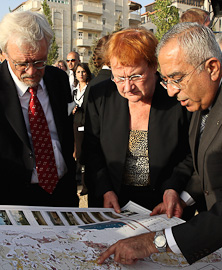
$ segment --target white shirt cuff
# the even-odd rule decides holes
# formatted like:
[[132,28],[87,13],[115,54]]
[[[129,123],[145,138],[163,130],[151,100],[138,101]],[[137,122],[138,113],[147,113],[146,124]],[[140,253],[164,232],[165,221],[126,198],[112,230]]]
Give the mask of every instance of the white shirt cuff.
[[195,202],[193,198],[185,191],[184,191],[180,194],[180,198],[185,202],[187,206],[190,206],[194,204]]
[[172,230],[171,228],[167,228],[166,230],[165,228],[165,234],[167,241],[168,245],[172,251],[176,254],[180,254],[182,253],[177,244],[175,240],[173,235]]

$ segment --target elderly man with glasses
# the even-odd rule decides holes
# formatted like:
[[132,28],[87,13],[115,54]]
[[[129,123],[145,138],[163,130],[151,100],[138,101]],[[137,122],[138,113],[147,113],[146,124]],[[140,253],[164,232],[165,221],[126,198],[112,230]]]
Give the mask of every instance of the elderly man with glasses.
[[58,68],[46,65],[48,52],[53,35],[52,31],[45,17],[37,13],[27,11],[23,12],[13,12],[6,15],[0,23],[0,45],[7,59],[0,66],[0,120],[1,124],[0,137],[0,157],[1,193],[0,204],[19,205],[60,206],[78,206],[77,188],[75,180],[75,162],[72,155],[73,139],[72,116],[68,116],[68,103],[72,103],[71,97],[68,76]]
[[[157,233],[153,232],[122,240],[113,245],[100,256],[99,263],[103,263],[106,258],[115,253],[114,260],[126,264],[130,264],[134,263],[139,259],[150,256],[153,253],[168,251],[184,255],[189,264],[191,264],[222,247],[222,232],[221,228],[222,220],[222,119],[222,88],[221,84],[222,78],[222,53],[213,33],[208,27],[195,23],[182,23],[176,25],[164,35],[157,48],[157,54],[160,66],[162,79],[161,83],[167,90],[170,97],[176,97],[180,104],[193,114],[190,126],[189,138],[192,155],[192,160],[185,159],[182,163],[189,168],[194,167],[194,173],[182,192],[179,197],[177,193],[164,194],[164,201],[153,210],[152,215],[156,214],[165,213],[170,217],[173,215],[180,216],[183,210],[180,206],[190,205],[194,203],[201,206],[200,212],[189,221]],[[182,181],[178,176],[178,184]]]

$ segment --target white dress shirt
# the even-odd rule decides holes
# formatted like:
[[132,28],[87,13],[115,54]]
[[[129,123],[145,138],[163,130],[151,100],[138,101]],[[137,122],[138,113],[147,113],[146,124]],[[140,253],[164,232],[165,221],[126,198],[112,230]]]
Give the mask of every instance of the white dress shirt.
[[76,90],[76,94],[74,95],[72,96],[74,96],[74,100],[76,104],[80,107],[81,107],[83,102],[84,98],[85,91],[87,87],[87,84],[80,92],[80,85],[78,84],[74,89],[75,92]]
[[75,80],[74,74],[72,70],[69,70],[69,75],[68,73],[69,77],[69,81],[71,90],[72,98],[73,96],[73,91],[75,87],[74,84],[74,78]]
[[[37,96],[41,104],[46,117],[51,137],[57,169],[59,178],[60,180],[64,176],[67,171],[67,167],[63,158],[61,148],[53,115],[51,106],[49,100],[49,96],[42,78],[38,87]],[[30,129],[28,112],[29,102],[31,94],[29,93],[27,85],[20,81],[14,73],[8,62],[9,71],[15,83],[18,95],[20,101],[25,122],[27,130],[30,143],[33,149],[31,132]],[[38,183],[38,178],[36,169],[34,166],[31,181],[31,183]],[[34,154],[34,149],[33,152]]]

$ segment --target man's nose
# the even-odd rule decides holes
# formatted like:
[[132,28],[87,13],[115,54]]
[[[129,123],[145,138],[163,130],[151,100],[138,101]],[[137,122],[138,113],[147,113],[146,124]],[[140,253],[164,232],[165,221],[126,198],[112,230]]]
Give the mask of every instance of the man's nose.
[[30,63],[26,70],[26,73],[30,75],[36,74],[35,73],[37,69],[31,64]]
[[167,91],[169,96],[172,97],[176,96],[180,91],[180,89],[173,87],[169,82],[167,85]]

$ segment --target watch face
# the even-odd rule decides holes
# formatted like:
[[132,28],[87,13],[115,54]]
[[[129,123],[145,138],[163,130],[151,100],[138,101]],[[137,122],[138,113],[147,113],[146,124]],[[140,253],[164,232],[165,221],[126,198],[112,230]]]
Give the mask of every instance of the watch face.
[[161,235],[160,235],[156,237],[155,242],[156,246],[162,248],[160,247],[164,247],[166,244],[166,240],[165,236]]

